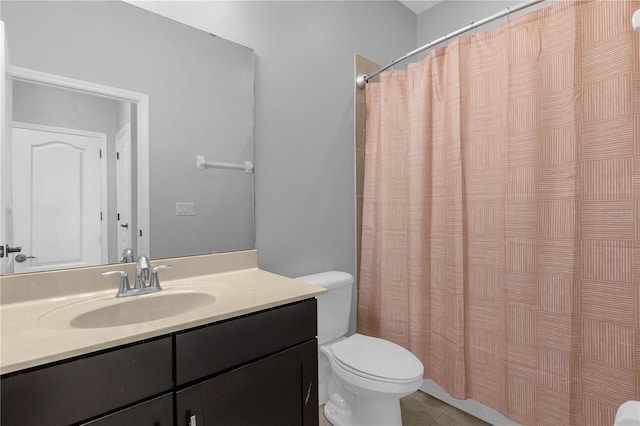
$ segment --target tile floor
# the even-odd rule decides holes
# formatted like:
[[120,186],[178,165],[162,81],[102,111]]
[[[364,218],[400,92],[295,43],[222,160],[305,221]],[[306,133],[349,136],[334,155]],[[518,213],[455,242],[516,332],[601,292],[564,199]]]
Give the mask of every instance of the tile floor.
[[[403,426],[474,426],[487,425],[489,424],[420,391],[418,391],[400,400],[403,422]],[[320,416],[319,426],[331,426],[324,416],[323,413],[324,406],[320,406]]]

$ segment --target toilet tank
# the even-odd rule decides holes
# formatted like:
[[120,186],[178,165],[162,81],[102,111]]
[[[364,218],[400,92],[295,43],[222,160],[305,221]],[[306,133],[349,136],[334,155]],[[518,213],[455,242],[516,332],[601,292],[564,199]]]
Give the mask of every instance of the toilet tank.
[[328,292],[317,297],[318,323],[318,344],[323,344],[343,336],[347,333],[349,321],[351,304],[352,290],[354,279],[352,275],[348,273],[339,271],[329,271],[320,273],[298,277],[295,279],[311,284],[326,288]]

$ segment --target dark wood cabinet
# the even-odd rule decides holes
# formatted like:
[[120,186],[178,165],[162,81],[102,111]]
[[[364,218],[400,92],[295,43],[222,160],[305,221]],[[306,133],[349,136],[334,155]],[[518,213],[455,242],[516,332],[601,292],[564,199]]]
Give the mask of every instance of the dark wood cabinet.
[[316,318],[316,299],[309,300],[259,312],[176,334],[176,384],[180,386],[277,352],[295,345],[315,338],[317,333]]
[[170,393],[116,412],[102,416],[95,420],[82,423],[83,426],[172,426],[174,422],[173,392]]
[[1,406],[0,423],[4,426],[45,425],[49,426],[73,424],[125,406],[172,390],[172,340],[169,336],[160,339],[107,351],[15,374],[8,374],[2,377],[0,384],[0,400]]
[[318,425],[317,362],[317,344],[313,340],[233,370],[177,392],[176,396],[177,426],[187,426],[195,424],[199,426],[228,425],[259,426]]
[[193,415],[197,426],[212,425],[307,425],[318,425],[316,300],[314,298],[163,336],[152,340],[116,348],[49,365],[4,375],[1,379],[0,421],[3,426],[11,426],[87,424],[93,426],[130,425],[151,426],[188,425]]

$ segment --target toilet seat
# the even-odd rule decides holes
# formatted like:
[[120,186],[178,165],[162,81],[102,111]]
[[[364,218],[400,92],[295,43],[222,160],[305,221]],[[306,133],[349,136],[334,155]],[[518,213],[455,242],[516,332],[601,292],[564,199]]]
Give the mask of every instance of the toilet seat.
[[359,334],[354,335],[332,345],[331,356],[340,367],[358,376],[371,380],[399,384],[410,383],[423,378],[423,366],[419,359],[406,349],[394,343],[381,339]]

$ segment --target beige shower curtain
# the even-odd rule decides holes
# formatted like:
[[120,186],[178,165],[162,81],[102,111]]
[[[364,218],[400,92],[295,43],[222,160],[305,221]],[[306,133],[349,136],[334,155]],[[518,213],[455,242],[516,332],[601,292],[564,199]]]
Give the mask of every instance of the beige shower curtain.
[[432,378],[457,399],[471,398],[499,411],[515,421],[528,425],[612,425],[617,407],[626,400],[640,398],[640,36],[631,30],[630,19],[640,2],[630,1],[563,2],[512,20],[491,32],[469,35],[431,53],[424,61],[410,65],[407,71],[383,72],[380,82],[366,85],[367,114],[362,252],[358,308],[359,332],[392,340],[418,354],[425,366],[425,377]]

